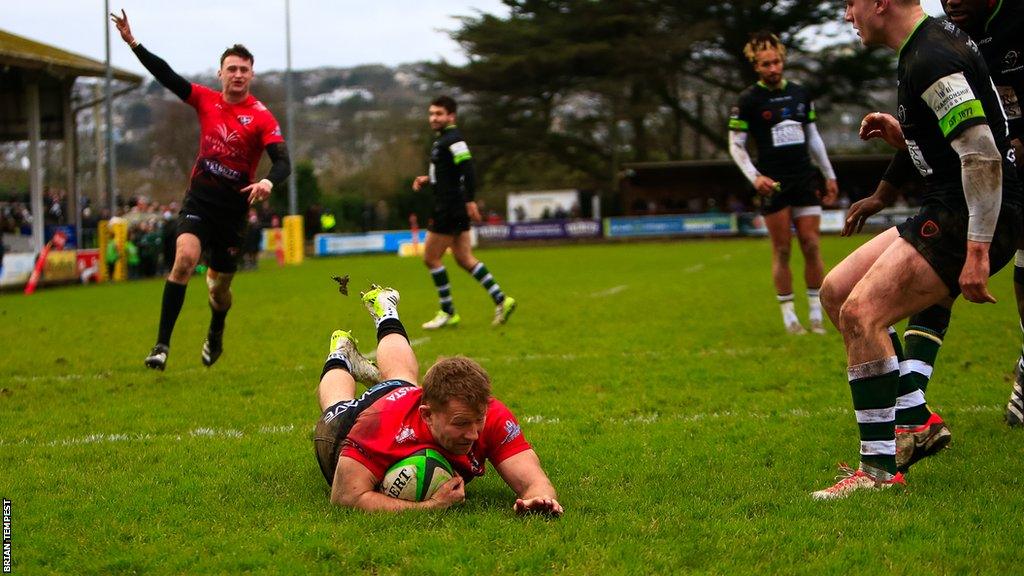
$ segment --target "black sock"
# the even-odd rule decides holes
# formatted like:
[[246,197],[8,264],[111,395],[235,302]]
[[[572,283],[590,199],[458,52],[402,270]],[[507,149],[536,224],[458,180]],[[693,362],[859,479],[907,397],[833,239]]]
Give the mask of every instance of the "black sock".
[[330,371],[334,369],[341,369],[351,373],[349,364],[347,359],[339,355],[332,354],[327,357],[327,359],[323,367],[320,380]]
[[157,343],[169,346],[170,339],[177,319],[184,302],[187,284],[180,284],[167,280],[165,284],[163,295],[158,336]]
[[401,321],[396,318],[386,318],[381,320],[377,327],[377,339],[379,343],[385,336],[391,334],[400,334],[408,341],[409,339],[405,329]]
[[211,303],[211,320],[209,330],[210,334],[219,335],[223,333],[225,327],[226,317],[230,308],[220,311],[213,308]]

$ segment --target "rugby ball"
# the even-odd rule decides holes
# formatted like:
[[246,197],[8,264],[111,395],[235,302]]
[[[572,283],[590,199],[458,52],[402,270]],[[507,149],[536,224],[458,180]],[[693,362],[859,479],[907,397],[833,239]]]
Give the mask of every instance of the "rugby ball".
[[448,461],[437,451],[430,449],[423,449],[407,456],[394,464],[388,469],[380,486],[380,491],[387,496],[410,501],[421,501],[429,499],[438,489],[442,485],[453,477],[453,470]]

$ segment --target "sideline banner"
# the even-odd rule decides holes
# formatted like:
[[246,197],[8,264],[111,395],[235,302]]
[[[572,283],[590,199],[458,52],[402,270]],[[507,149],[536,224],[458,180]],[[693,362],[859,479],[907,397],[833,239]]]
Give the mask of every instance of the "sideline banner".
[[656,236],[696,236],[719,235],[735,235],[739,231],[735,214],[690,214],[684,215],[626,217],[604,218],[604,229],[605,237],[614,238]]
[[475,226],[476,233],[482,241],[500,241],[546,239],[599,238],[602,234],[602,228],[599,220],[551,220],[535,222],[500,224],[487,224]]
[[[408,230],[400,231],[375,231],[364,234],[339,234],[331,233],[314,235],[314,255],[319,256],[366,253],[398,253],[401,245],[412,242],[412,232]],[[426,231],[420,230],[418,242],[423,243],[426,237]],[[475,245],[475,235],[473,241]]]
[[2,271],[0,271],[0,286],[6,287],[15,286],[22,286],[27,283],[35,265],[36,255],[33,253],[9,253],[4,256]]

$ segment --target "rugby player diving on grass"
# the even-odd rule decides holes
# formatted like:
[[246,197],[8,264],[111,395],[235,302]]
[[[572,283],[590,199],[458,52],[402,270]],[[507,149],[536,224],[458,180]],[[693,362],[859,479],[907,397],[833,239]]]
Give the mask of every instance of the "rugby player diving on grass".
[[[417,385],[419,365],[398,315],[399,292],[375,286],[361,296],[375,322],[377,333],[377,367],[360,354],[350,332],[338,330],[332,334],[329,353],[323,369],[317,394],[322,414],[314,430],[314,448],[321,472],[331,488],[330,499],[334,504],[369,511],[398,511],[414,509],[445,509],[466,499],[465,483],[485,473],[485,461],[489,461],[516,496],[512,508],[517,514],[540,513],[559,517],[563,511],[553,486],[511,411],[491,394],[490,378],[479,364],[466,357],[441,358],[424,374],[422,387]],[[438,450],[457,473],[427,500],[411,501],[393,498],[377,490],[387,469],[402,458],[424,449]],[[357,380],[370,387],[361,397],[355,395]]]

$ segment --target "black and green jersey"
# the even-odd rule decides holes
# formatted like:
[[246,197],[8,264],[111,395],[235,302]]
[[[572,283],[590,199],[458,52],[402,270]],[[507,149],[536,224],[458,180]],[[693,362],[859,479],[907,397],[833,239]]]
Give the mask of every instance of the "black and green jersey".
[[475,173],[471,154],[461,132],[452,124],[441,131],[432,146],[429,176],[435,195],[435,208],[439,210],[460,209],[464,210],[466,202],[474,201],[475,195]]
[[813,104],[806,90],[798,84],[784,80],[780,88],[774,90],[760,81],[740,94],[738,102],[732,109],[729,124],[729,130],[747,132],[755,139],[758,159],[757,166],[759,172],[776,180],[784,180],[805,174],[812,169],[804,126],[815,121],[816,115]]
[[[966,210],[961,177],[961,159],[950,143],[968,127],[988,123],[1000,152],[1006,158],[1008,149],[1007,126],[999,98],[977,46],[967,35],[950,22],[924,17],[899,49],[897,118],[901,124],[910,158],[917,169],[925,178],[926,188],[923,199],[925,203],[936,202],[954,210]],[[1014,178],[1004,178],[1003,202],[1019,205],[1019,189]],[[1003,164],[1013,170],[1006,160]]]
[[1011,138],[1024,138],[1024,120],[1021,113],[1021,98],[1024,98],[1024,3],[1019,0],[999,0],[998,4],[986,23],[984,31],[979,38],[974,38],[983,56],[1002,102],[1003,108],[1008,120]]

